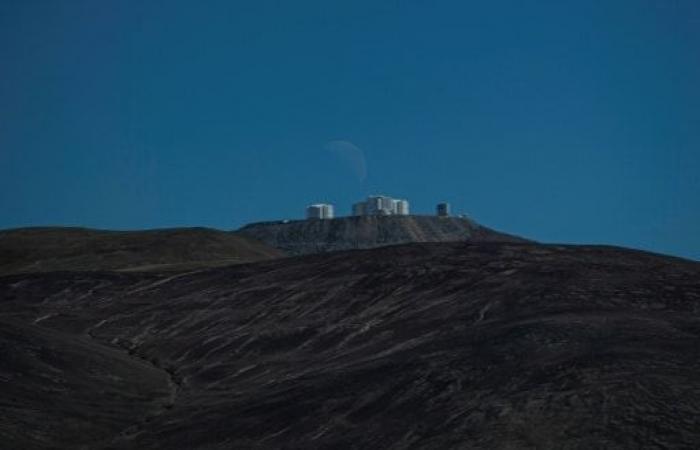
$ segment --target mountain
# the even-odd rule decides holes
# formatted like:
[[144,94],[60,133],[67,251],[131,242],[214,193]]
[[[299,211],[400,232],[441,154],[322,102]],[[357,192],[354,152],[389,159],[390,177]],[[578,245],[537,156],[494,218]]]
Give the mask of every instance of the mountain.
[[284,256],[283,252],[248,237],[218,230],[203,228],[187,228],[140,231],[109,231],[80,228],[45,227],[41,228],[23,228],[0,231],[0,274],[23,272],[42,272],[60,270],[154,270],[177,271],[260,260]]
[[412,242],[491,241],[525,242],[525,239],[492,230],[479,224],[468,218],[458,217],[417,216],[393,216],[355,216],[321,220],[281,221],[249,224],[238,230],[239,234],[253,238],[293,255],[353,249],[364,249]]
[[476,449],[697,448],[700,444],[700,263],[622,248],[505,242],[454,242],[413,244],[276,259],[176,274],[156,272],[78,272],[17,274],[0,277],[0,386],[0,441],[8,448],[228,449],[233,448],[382,449],[472,448]]

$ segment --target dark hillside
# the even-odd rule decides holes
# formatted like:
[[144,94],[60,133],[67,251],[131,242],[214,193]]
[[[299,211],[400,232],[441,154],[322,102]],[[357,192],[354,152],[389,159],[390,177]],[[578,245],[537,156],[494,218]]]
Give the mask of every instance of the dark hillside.
[[152,270],[177,271],[260,260],[283,256],[283,252],[267,246],[253,239],[228,232],[204,228],[188,228],[135,231],[109,231],[78,228],[47,227],[43,228],[25,228],[0,231],[0,274],[27,272],[42,272],[60,270]]
[[[696,448],[700,447],[700,263],[619,248],[492,243],[417,244],[279,259],[175,275],[139,273],[48,273],[0,277],[0,337],[15,356],[2,362],[0,380],[4,386],[0,441],[26,448],[54,448],[65,442],[79,442],[87,448],[229,449],[234,448],[376,449],[457,448],[495,449]],[[159,388],[130,384],[141,372],[152,381],[167,373]],[[122,392],[135,392],[130,400],[113,397],[106,404],[99,395],[108,395],[116,382]],[[49,423],[81,423],[80,428],[63,428]],[[38,396],[39,380],[53,380]],[[71,359],[77,352],[87,354],[79,365]],[[134,414],[122,415],[126,404],[133,404]]]

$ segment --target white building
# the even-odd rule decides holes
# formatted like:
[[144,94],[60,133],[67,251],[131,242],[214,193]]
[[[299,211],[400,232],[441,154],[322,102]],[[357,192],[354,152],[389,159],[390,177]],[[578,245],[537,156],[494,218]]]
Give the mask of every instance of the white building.
[[386,215],[386,211],[390,208],[389,201],[389,197],[379,196],[371,196],[366,199],[365,215]]
[[409,204],[407,200],[397,199],[382,195],[376,195],[374,196],[369,196],[366,201],[355,203],[352,208],[353,215],[409,215]]
[[409,215],[409,204],[407,200],[401,199],[400,200],[396,200],[396,203],[395,214],[400,215]]
[[332,204],[323,204],[315,204],[309,205],[306,209],[306,213],[307,219],[332,219],[334,216],[334,208]]

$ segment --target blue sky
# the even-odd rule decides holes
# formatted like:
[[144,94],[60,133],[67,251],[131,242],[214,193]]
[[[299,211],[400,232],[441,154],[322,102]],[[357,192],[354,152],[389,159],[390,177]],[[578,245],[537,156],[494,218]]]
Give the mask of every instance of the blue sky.
[[[700,4],[697,0],[371,1],[64,1],[7,0],[0,3],[0,226],[69,225],[122,229],[202,225],[230,229],[251,221],[301,217],[306,203],[328,201],[347,214],[351,203],[373,192],[408,198],[415,213],[431,213],[437,201],[450,201],[454,209],[494,228],[548,242],[617,244],[700,259]],[[350,152],[334,151],[336,145],[357,149]]]

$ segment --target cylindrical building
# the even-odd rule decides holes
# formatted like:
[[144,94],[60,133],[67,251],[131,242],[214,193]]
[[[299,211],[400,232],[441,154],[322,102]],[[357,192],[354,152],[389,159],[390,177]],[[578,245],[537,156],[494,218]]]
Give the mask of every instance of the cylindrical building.
[[399,199],[401,200],[396,200],[396,209],[395,214],[400,215],[409,215],[409,204],[407,200]]
[[334,216],[334,209],[332,204],[311,204],[306,209],[306,215],[307,219],[332,219]]
[[449,203],[444,202],[442,203],[438,203],[436,208],[437,216],[444,217],[448,217],[450,214],[450,207]]

